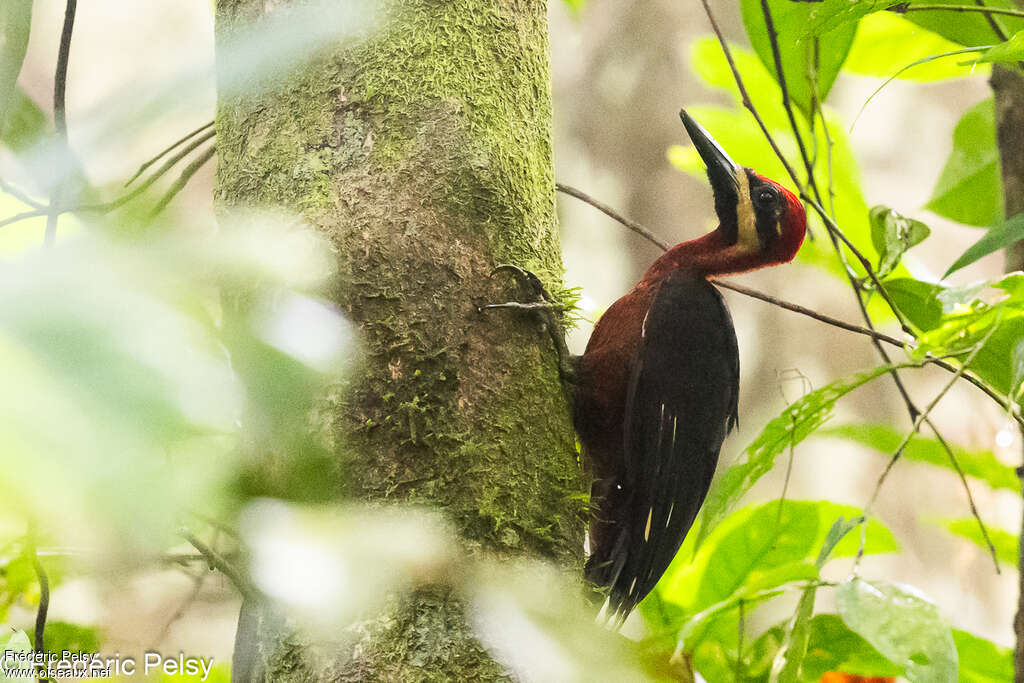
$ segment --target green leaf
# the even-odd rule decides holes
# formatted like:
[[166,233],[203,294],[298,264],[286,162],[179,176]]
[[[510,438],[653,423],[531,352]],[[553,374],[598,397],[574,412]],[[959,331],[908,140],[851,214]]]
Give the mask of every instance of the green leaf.
[[963,268],[996,251],[1006,249],[1011,247],[1024,238],[1024,213],[1019,213],[1011,218],[987,230],[984,236],[968,248],[944,273],[943,278]]
[[744,461],[735,463],[715,478],[701,512],[701,525],[696,537],[697,548],[743,495],[773,467],[776,457],[790,447],[799,444],[828,420],[837,401],[851,391],[887,372],[891,366],[881,366],[872,370],[837,380],[797,400],[766,425],[759,436],[744,450]]
[[[986,529],[996,551],[997,560],[1010,566],[1016,566],[1018,562],[1019,542],[1017,535],[1008,531],[986,524]],[[937,525],[955,535],[972,542],[988,553],[988,546],[982,535],[976,519],[971,518],[941,518],[931,521]]]
[[[976,12],[942,11],[917,11],[909,12],[904,15],[908,21],[934,32],[954,42],[967,46],[991,45],[996,37],[991,25],[984,14]],[[1009,36],[1024,29],[1024,20],[1008,16],[1002,15],[994,18]],[[985,0],[985,5],[994,8],[1020,9],[1012,0]],[[964,5],[963,0],[929,0],[927,4]]]
[[[22,630],[8,630],[6,626],[3,632],[0,632],[0,657],[7,651],[19,653],[28,653],[33,650],[28,635]],[[32,670],[32,663],[23,661],[5,661],[3,666],[0,666],[0,683],[20,683],[27,679],[17,676],[10,676],[4,672],[8,669],[27,670]]]
[[836,593],[837,609],[846,625],[865,639],[883,655],[896,665],[905,668],[905,677],[912,683],[955,683],[958,679],[958,657],[950,626],[940,616],[937,608],[914,589],[882,581],[867,581],[856,577],[838,586]]
[[[950,444],[952,450],[965,474],[984,482],[993,488],[1014,491],[1020,491],[1020,484],[1013,468],[1001,463],[990,450],[968,450],[954,444]],[[824,428],[818,431],[817,436],[844,439],[869,447],[880,455],[890,458],[904,438],[904,433],[884,424],[874,423],[858,423]],[[902,457],[906,460],[931,464],[953,471],[953,467],[945,450],[937,439],[915,436],[907,444]]]
[[922,332],[933,329],[941,323],[943,312],[943,306],[938,297],[944,288],[938,285],[909,278],[889,278],[882,283],[886,291],[897,307],[909,321],[913,325]]
[[1024,335],[1024,274],[1012,273],[995,282],[988,282],[963,288],[949,288],[938,295],[947,311],[940,326],[926,332],[919,337],[915,354],[943,355],[968,353],[985,340],[984,346],[976,355],[969,369],[1003,395],[1015,395],[1020,388],[1015,382],[1022,376],[1018,368],[1021,358],[1020,342]]
[[994,225],[1003,221],[1003,194],[996,143],[994,104],[991,98],[979,103],[967,111],[956,125],[953,136],[953,149],[938,179],[926,208],[937,214],[967,225],[984,226]]
[[978,61],[983,62],[1016,62],[1024,59],[1024,31],[1019,31],[1006,41],[996,45],[986,51],[979,57]]
[[871,208],[869,213],[872,241],[876,249],[880,254],[880,260],[877,272],[878,278],[885,278],[899,263],[904,253],[909,249],[925,240],[930,234],[930,229],[922,222],[902,215],[890,208],[879,205]]
[[960,673],[960,680],[972,683],[1005,683],[1014,679],[1013,649],[1000,646],[965,631],[953,629],[953,637],[959,657]]
[[[798,40],[803,34],[813,6],[784,0],[767,0],[776,32],[781,61],[790,97],[808,117],[812,114],[813,102],[824,101],[832,86],[854,38],[856,24],[846,24],[824,34],[803,40]],[[762,7],[761,0],[741,0],[740,5],[744,24],[752,45],[770,74],[777,78],[777,71]],[[818,40],[828,48],[819,49]]]
[[846,0],[825,0],[813,3],[812,8],[808,15],[803,37],[822,35],[841,26],[854,22],[869,14],[886,8],[892,4],[887,0],[860,0],[853,2]]
[[[843,65],[843,71],[860,75],[887,78],[891,76],[897,69],[932,56],[957,51],[960,45],[890,12],[877,12],[862,18],[858,24],[855,40]],[[927,62],[901,72],[897,77],[902,80],[921,81],[926,82],[987,74],[985,67],[961,64],[962,59],[947,58]]]
[[[770,589],[793,581],[817,577],[814,561],[820,558],[824,546],[831,545],[833,557],[848,557],[857,554],[860,534],[840,540],[834,538],[834,522],[839,518],[856,518],[862,513],[858,508],[825,501],[784,501],[773,501],[760,505],[746,507],[731,515],[715,529],[691,560],[694,544],[689,536],[658,587],[658,595],[667,602],[679,605],[691,614],[730,598]],[[865,531],[865,552],[873,554],[897,551],[899,547],[890,531],[876,520],[871,520]]]
[[858,634],[846,626],[837,614],[819,614],[810,621],[810,637],[802,671],[806,681],[818,681],[827,671],[841,671],[863,676],[898,676],[904,671],[894,665]]
[[0,6],[0,133],[4,130],[7,116],[15,97],[17,81],[28,45],[32,12],[32,0],[5,0]]

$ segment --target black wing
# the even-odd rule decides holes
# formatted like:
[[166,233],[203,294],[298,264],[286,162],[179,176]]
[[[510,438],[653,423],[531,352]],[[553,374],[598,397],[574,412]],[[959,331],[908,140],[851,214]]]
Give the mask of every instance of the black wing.
[[625,406],[623,498],[628,501],[616,522],[620,527],[611,564],[615,569],[609,592],[611,613],[623,619],[654,587],[675,555],[691,527],[709,489],[725,434],[736,424],[739,383],[738,347],[731,318],[719,292],[698,274],[687,271],[671,274],[660,286],[645,317],[641,342],[634,364]]

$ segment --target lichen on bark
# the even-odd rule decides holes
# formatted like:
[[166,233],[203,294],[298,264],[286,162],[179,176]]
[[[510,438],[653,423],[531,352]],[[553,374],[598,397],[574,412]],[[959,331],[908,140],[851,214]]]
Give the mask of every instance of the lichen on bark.
[[[480,303],[513,299],[517,289],[507,277],[490,275],[495,265],[511,262],[537,273],[554,292],[560,291],[561,267],[554,206],[546,3],[538,0],[391,0],[383,5],[378,31],[293,69],[286,79],[251,94],[220,97],[217,119],[218,155],[217,202],[223,212],[240,205],[282,207],[300,214],[329,238],[338,259],[338,278],[331,295],[361,330],[362,358],[357,378],[325,399],[327,417],[349,497],[438,505],[456,524],[468,549],[527,555],[574,566],[581,562],[584,482],[578,466],[568,404],[559,379],[554,345],[534,316],[507,312],[479,313]],[[448,624],[446,637],[428,634],[438,623],[423,616],[460,620],[456,600],[430,590],[403,602],[366,634],[331,677],[337,681],[370,664],[366,653],[393,652],[386,679],[426,680],[466,674],[467,661],[485,661],[467,626]],[[221,0],[217,5],[218,40],[289,4],[258,0]],[[480,663],[478,674],[488,681],[500,674]],[[290,661],[287,647],[278,649],[278,664]]]

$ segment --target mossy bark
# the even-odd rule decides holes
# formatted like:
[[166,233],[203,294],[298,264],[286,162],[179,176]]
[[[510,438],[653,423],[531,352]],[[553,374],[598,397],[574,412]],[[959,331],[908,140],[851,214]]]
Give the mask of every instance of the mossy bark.
[[[496,264],[513,263],[537,273],[553,292],[560,291],[561,266],[554,206],[546,3],[542,0],[392,0],[384,4],[378,31],[298,68],[283,81],[254,95],[220,97],[217,118],[217,206],[275,206],[297,212],[329,238],[339,261],[336,301],[361,330],[363,357],[358,379],[330,400],[326,429],[333,434],[344,476],[342,496],[438,505],[455,523],[469,549],[546,558],[568,565],[580,564],[583,532],[582,478],[577,461],[569,408],[559,380],[554,343],[534,316],[502,311],[480,314],[478,304],[516,297],[515,283],[490,273]],[[324,669],[308,664],[296,643],[285,643],[269,663],[272,680],[491,680],[505,677],[475,641],[456,601],[443,590],[427,590],[394,604],[387,614],[367,623],[360,638]],[[290,4],[260,0],[218,0],[218,41]]]

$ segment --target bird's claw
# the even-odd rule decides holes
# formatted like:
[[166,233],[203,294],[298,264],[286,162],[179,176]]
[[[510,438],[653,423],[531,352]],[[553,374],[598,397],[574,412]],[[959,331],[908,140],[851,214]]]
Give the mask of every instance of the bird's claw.
[[540,278],[532,272],[512,264],[499,264],[490,272],[490,278],[500,272],[510,272],[519,284],[530,290],[525,302],[515,301],[477,306],[478,313],[491,309],[509,309],[539,313],[543,327],[547,329],[553,339],[559,358],[559,369],[563,379],[571,383],[575,380],[575,357],[570,354],[564,341],[564,331],[557,316],[564,311],[564,307],[549,300],[549,296]]
[[536,300],[546,301],[548,298],[548,294],[542,282],[538,276],[532,272],[512,264],[499,264],[490,272],[490,278],[501,272],[510,272],[520,285],[524,285],[529,288],[531,297]]

